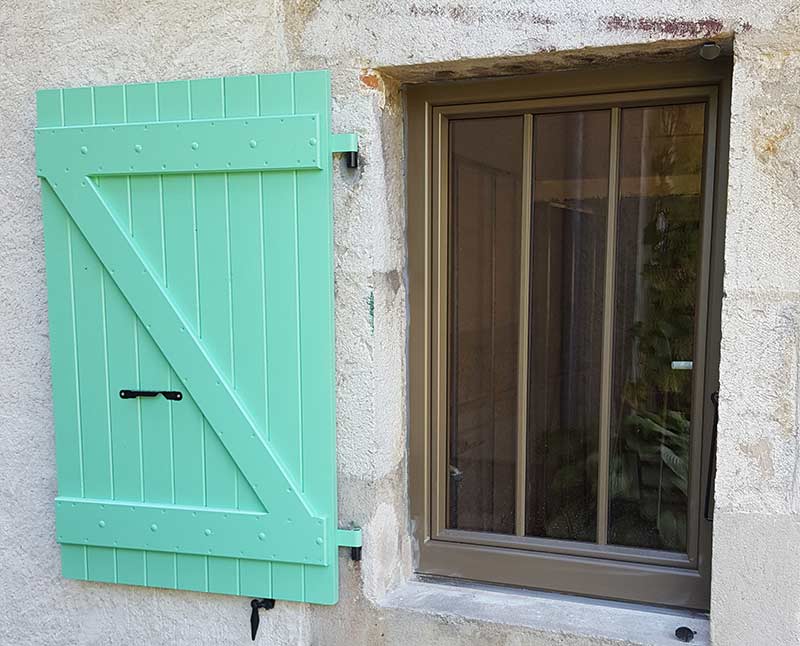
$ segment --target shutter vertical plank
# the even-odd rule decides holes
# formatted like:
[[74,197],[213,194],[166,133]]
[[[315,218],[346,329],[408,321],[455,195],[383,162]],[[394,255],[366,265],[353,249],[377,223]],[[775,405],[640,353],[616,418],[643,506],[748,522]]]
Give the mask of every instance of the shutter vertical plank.
[[[198,282],[195,244],[194,177],[185,173],[162,176],[162,197],[164,217],[164,249],[166,284],[184,315],[196,331],[198,324]],[[186,392],[180,405],[172,406],[174,487],[176,504],[205,505],[203,417],[191,396]],[[161,121],[175,121],[188,120],[191,116],[189,86],[187,81],[159,83],[158,98],[159,116]],[[176,553],[176,583],[179,588],[200,591],[206,591],[206,556]],[[174,389],[182,389],[179,378],[172,369],[169,376]],[[176,541],[176,552],[181,545]]]
[[[300,430],[302,426],[300,407],[299,321],[297,271],[296,173],[292,171],[277,171],[263,173],[262,184],[265,250],[267,365],[268,437],[292,472],[301,480]],[[259,80],[259,102],[261,114],[266,116],[294,114],[293,74],[262,75]],[[304,601],[303,578],[303,565],[275,562],[272,566],[273,593],[278,597]]]
[[[55,444],[59,495],[83,496],[82,444],[78,403],[78,387],[75,365],[76,350],[74,342],[74,310],[71,272],[66,268],[71,267],[71,238],[73,225],[69,215],[47,181],[42,183],[42,203],[45,241],[47,248],[47,272],[49,327],[51,342],[51,376],[53,384],[60,386],[54,389],[53,404],[56,429]],[[38,127],[58,127],[63,125],[63,95],[61,90],[48,90],[37,93]],[[86,547],[79,545],[63,545],[61,551],[62,571],[65,578],[86,579]]]
[[[107,340],[106,336],[104,270],[89,244],[79,232],[74,231],[72,236],[71,271],[73,279],[73,293],[75,313],[75,341],[78,355],[77,370],[83,461],[84,496],[101,499],[111,499],[113,494],[110,440],[110,419],[106,356],[105,351]],[[64,125],[92,125],[94,121],[94,92],[92,88],[64,89]],[[112,548],[92,546],[86,549],[86,572],[89,579],[110,582],[115,582],[115,556]],[[65,166],[64,175],[69,176],[69,168]]]
[[[120,124],[126,123],[126,86],[116,85],[95,88],[94,92],[95,120],[97,125]],[[113,216],[117,219],[126,230],[130,230],[129,189],[130,178],[126,176],[97,176],[94,181],[100,189],[104,199],[109,206]],[[96,171],[102,173],[102,164],[98,164]]]
[[[264,269],[262,202],[260,188],[261,174],[257,172],[229,174],[228,179],[228,192],[231,276],[232,322],[233,382],[236,392],[250,412],[262,437],[266,438],[266,355]],[[224,86],[225,113],[227,117],[258,116],[258,76],[244,76],[225,79]],[[239,559],[239,593],[256,597],[270,597],[272,593],[271,582],[271,563],[264,561]],[[244,476],[237,471],[237,509],[263,512],[264,508]],[[238,145],[247,146],[249,142],[243,137]]]
[[125,85],[126,114],[126,123],[148,123],[157,121],[158,108],[155,84],[151,83]]
[[[327,190],[331,160],[326,136],[320,150],[324,171],[320,173],[297,172],[298,272],[302,391],[302,458],[303,488],[312,504],[318,508],[336,508],[336,491],[327,485],[336,477],[335,466],[328,456],[336,452],[335,437],[328,429],[335,428],[334,392],[335,376],[334,360],[333,245],[331,192]],[[294,92],[296,113],[320,111],[320,132],[330,133],[329,110],[320,110],[318,106],[330,104],[330,92],[326,72],[300,72],[295,74]],[[307,593],[316,598],[336,599],[338,583],[331,580],[324,568],[306,566],[304,583]],[[336,547],[331,546],[331,559],[337,559]],[[314,325],[302,325],[307,321],[314,321]]]
[[[170,408],[173,404],[162,397],[143,399],[125,401],[133,406],[139,405],[142,433],[142,462],[145,503],[173,503],[171,456],[172,450]],[[143,390],[165,390],[170,388],[170,369],[144,325],[139,320],[136,335],[139,351],[139,388]],[[145,556],[147,585],[162,587],[175,587],[175,555],[167,552],[148,551]],[[132,209],[134,221],[136,217],[136,210]]]
[[[124,296],[112,281],[106,279],[106,311],[108,338],[109,381],[111,393],[112,439],[112,456],[114,467],[114,499],[124,501],[143,501],[143,487],[141,469],[141,435],[138,406],[116,396],[116,390],[128,384],[136,384],[138,380],[137,350],[135,340],[137,321]],[[145,585],[145,558],[143,550],[116,549],[117,582],[135,585]]]
[[[77,374],[75,368],[76,348],[71,254],[72,250],[71,238],[75,234],[74,226],[62,204],[47,183],[42,184],[43,208],[46,214],[44,218],[44,234],[49,251],[47,261],[52,270],[48,270],[48,301],[51,344],[51,368],[52,380],[61,386],[54,398],[53,404],[56,421],[56,447],[58,487],[59,495],[68,496],[83,496],[83,462]],[[63,545],[61,552],[63,574],[68,578],[86,579],[86,547],[78,545]]]
[[[195,194],[199,280],[200,338],[215,363],[230,381],[232,373],[231,314],[229,259],[228,173],[219,173],[212,175],[197,175],[195,181]],[[208,506],[235,508],[237,495],[236,489],[237,469],[213,428],[204,420],[206,496]],[[205,79],[191,82],[192,119],[224,118],[223,79]],[[239,585],[236,560],[209,555],[207,566],[209,591],[236,594]]]
[[[260,172],[228,174],[228,198],[231,281],[231,311],[233,371],[232,380],[235,390],[256,421],[259,434],[265,438],[266,416],[263,404],[265,397],[265,356],[263,262],[260,183]],[[258,116],[258,99],[257,76],[246,76],[225,79],[225,113],[227,117]],[[239,509],[263,510],[263,506],[242,475],[238,472]],[[247,146],[248,140],[243,136],[238,145]]]
[[[173,502],[172,449],[170,402],[160,397],[146,400],[125,400],[130,407],[138,407],[141,426],[143,490],[145,502]],[[133,240],[158,277],[164,281],[163,214],[161,199],[161,177],[157,175],[135,175],[130,177],[130,229]],[[135,338],[138,350],[138,389],[162,390],[169,388],[170,368],[145,326],[137,320]],[[126,110],[128,123],[144,123],[142,130],[147,127],[146,123],[158,120],[158,91],[155,83],[128,86],[126,94],[127,103]],[[175,556],[171,553],[148,551],[145,555],[145,572],[147,585],[163,587],[175,587]]]
[[189,85],[188,81],[171,81],[157,84],[157,99],[158,117],[159,121],[174,121],[178,122],[187,120],[191,117],[190,104]]
[[[69,215],[47,181],[42,184],[42,203],[45,241],[47,248],[47,271],[49,326],[51,342],[51,376],[54,386],[58,384],[60,388],[54,388],[53,404],[56,429],[55,444],[59,495],[83,496],[82,444],[78,400],[78,385],[75,364],[77,353],[74,341],[75,331],[72,274],[67,268],[71,267],[71,238],[74,227]],[[63,94],[61,90],[48,90],[37,93],[38,127],[63,127]],[[65,577],[86,580],[86,547],[79,545],[61,545],[62,572]]]
[[36,103],[37,105],[37,127],[41,128],[52,127],[59,127],[64,125],[62,109],[63,97],[62,90],[55,89],[37,91]]
[[93,125],[94,121],[93,92],[93,88],[69,88],[63,90],[63,117],[65,126]]
[[[111,457],[113,468],[114,500],[133,501],[142,500],[141,455],[141,438],[138,420],[138,409],[133,410],[129,403],[116,396],[118,389],[138,381],[137,351],[134,339],[137,322],[135,315],[112,279],[104,271],[104,279],[108,374],[111,421]],[[97,124],[123,124],[126,118],[125,93],[123,86],[95,88],[95,120]],[[129,182],[127,177],[106,176],[95,178],[96,182],[117,220],[130,226],[129,197]],[[116,580],[120,583],[144,585],[145,580],[144,552],[140,550],[115,549],[116,569]]]

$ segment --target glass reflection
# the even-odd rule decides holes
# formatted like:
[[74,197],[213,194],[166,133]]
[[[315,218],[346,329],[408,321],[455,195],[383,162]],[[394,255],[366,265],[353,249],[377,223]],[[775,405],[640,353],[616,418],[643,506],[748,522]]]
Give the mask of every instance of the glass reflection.
[[628,109],[622,111],[620,194],[617,223],[610,471],[609,543],[682,552],[686,550],[693,356],[702,213],[701,198],[705,105],[694,104]]
[[449,462],[447,527],[466,530],[513,533],[515,524],[515,481],[516,463],[518,338],[523,117],[514,117],[451,120],[449,168],[450,185],[449,366]]
[[534,120],[534,171],[532,225],[528,441],[527,456],[526,535],[585,541],[596,539],[597,441],[599,424],[603,320],[603,301],[608,208],[610,113],[606,110],[539,115]]

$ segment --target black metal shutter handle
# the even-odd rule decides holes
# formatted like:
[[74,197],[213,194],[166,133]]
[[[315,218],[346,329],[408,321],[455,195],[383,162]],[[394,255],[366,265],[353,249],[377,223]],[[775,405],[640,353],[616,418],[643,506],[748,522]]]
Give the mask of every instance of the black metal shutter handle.
[[128,399],[140,397],[154,397],[160,395],[169,400],[176,401],[180,401],[182,398],[182,393],[179,391],[153,391],[135,390],[123,389],[118,392],[121,399]]
[[711,492],[714,482],[714,476],[716,469],[717,430],[719,418],[718,392],[714,391],[710,396],[711,401],[714,406],[714,415],[711,438],[711,442],[708,465],[704,509],[704,517],[706,521],[711,521],[713,517],[711,513]]

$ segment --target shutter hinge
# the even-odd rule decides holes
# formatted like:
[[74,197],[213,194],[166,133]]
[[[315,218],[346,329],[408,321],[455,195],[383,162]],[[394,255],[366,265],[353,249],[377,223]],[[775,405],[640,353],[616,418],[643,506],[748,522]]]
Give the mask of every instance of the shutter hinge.
[[362,529],[353,527],[352,528],[342,529],[341,528],[337,529],[337,545],[341,547],[351,547],[351,559],[355,561],[360,561],[362,552]]
[[347,168],[357,168],[359,163],[358,146],[358,136],[353,133],[348,133],[344,134],[332,134],[331,151],[334,153],[347,153]]

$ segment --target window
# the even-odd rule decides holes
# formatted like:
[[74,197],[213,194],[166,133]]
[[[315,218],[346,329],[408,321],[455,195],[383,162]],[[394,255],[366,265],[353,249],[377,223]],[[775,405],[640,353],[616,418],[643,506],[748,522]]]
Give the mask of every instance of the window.
[[712,495],[714,410],[712,400],[718,379],[722,204],[727,63],[552,74],[526,79],[423,85],[409,89],[409,235],[411,302],[411,498],[422,573],[641,602],[708,609],[711,523],[706,501]]

